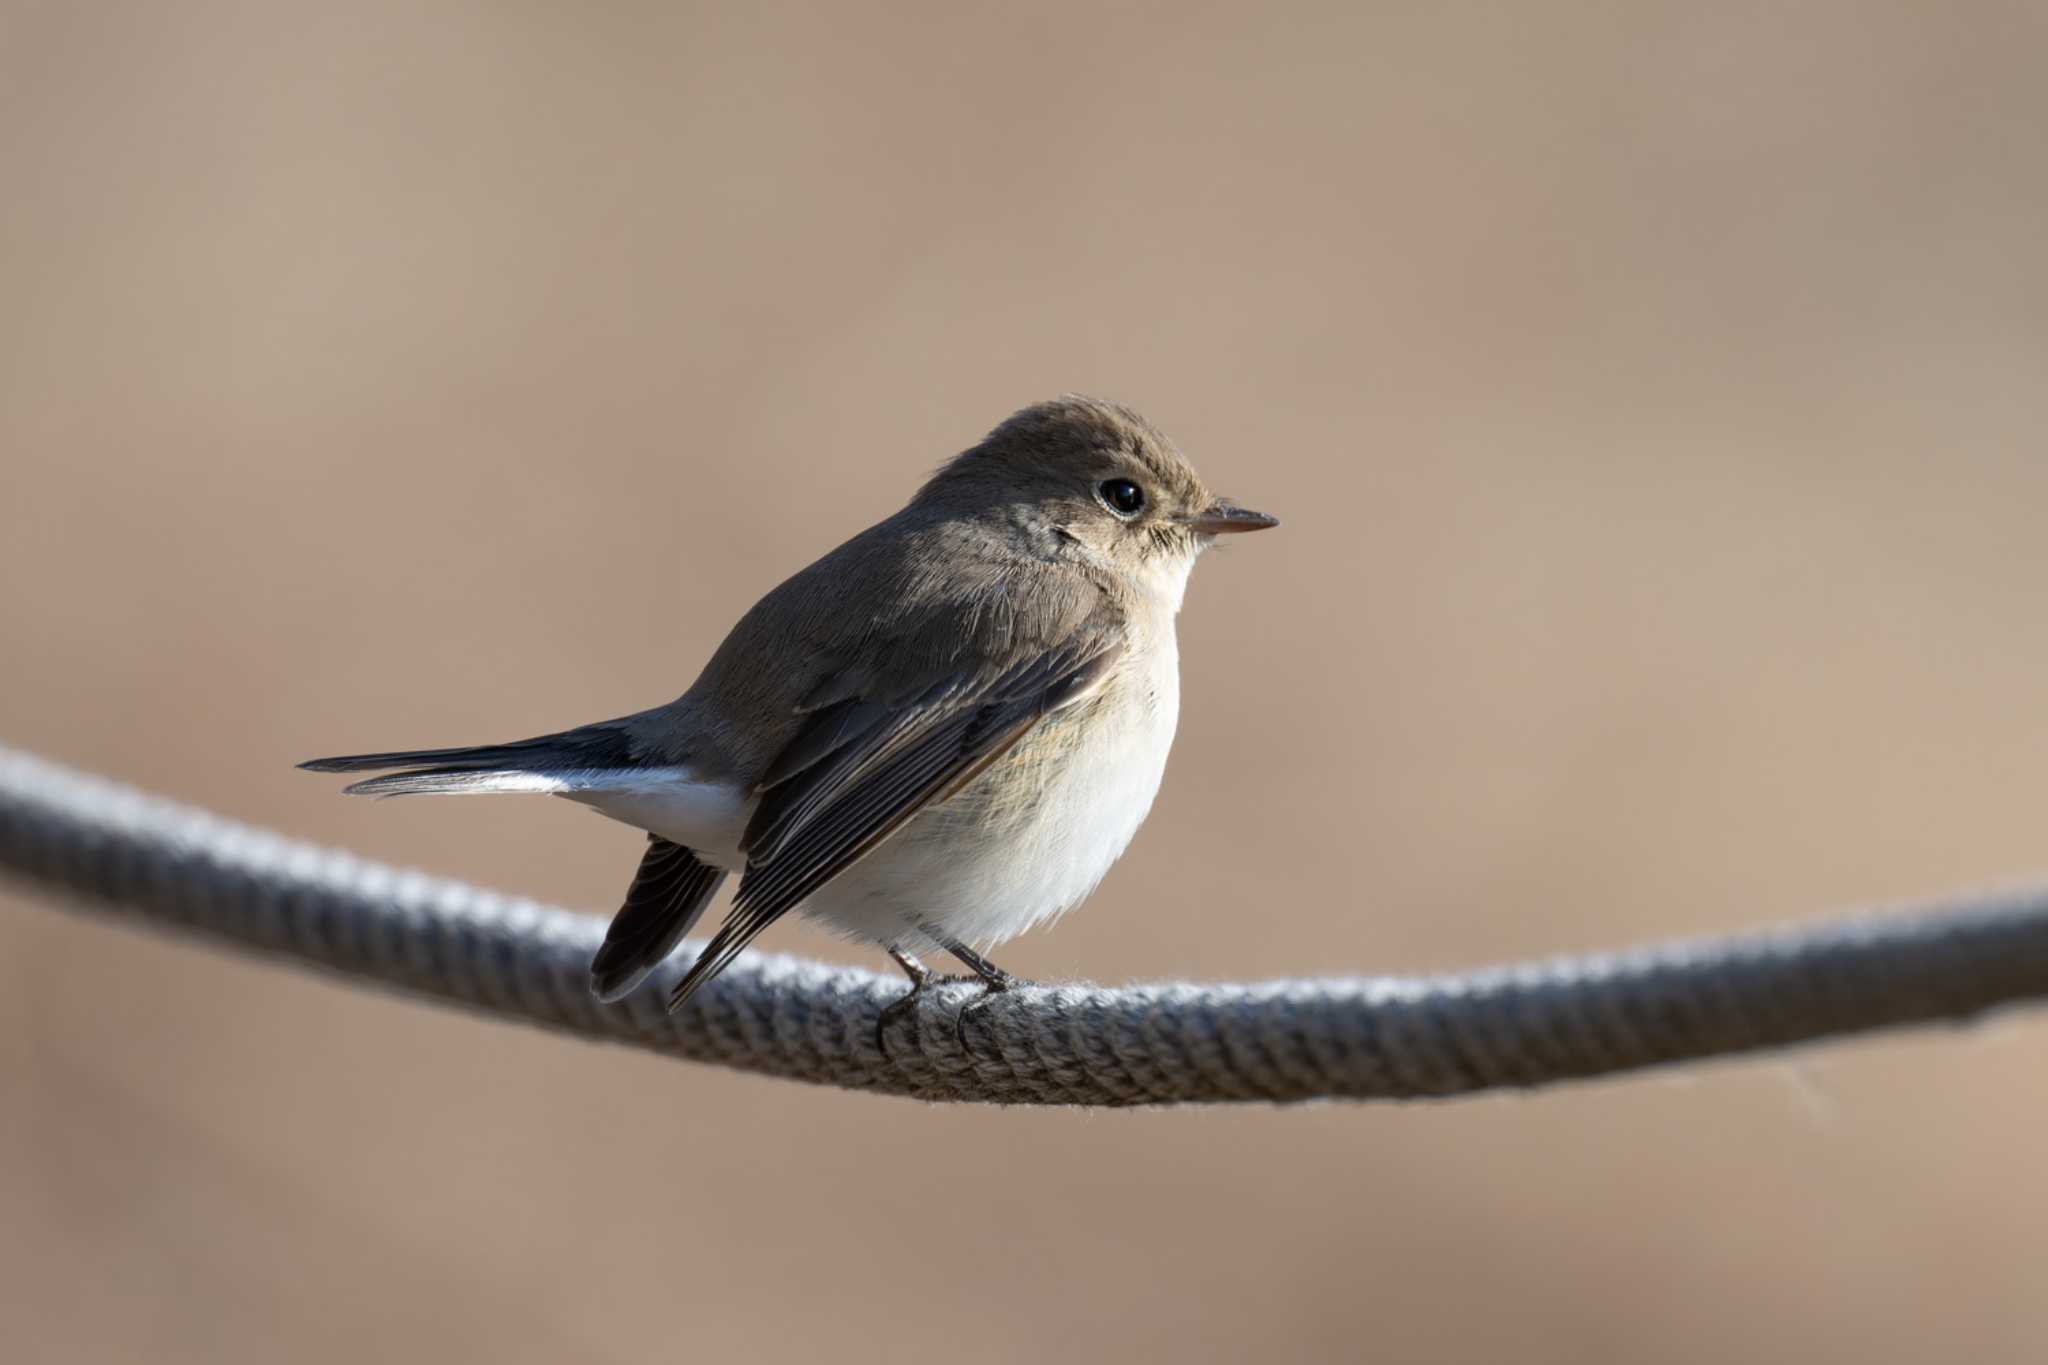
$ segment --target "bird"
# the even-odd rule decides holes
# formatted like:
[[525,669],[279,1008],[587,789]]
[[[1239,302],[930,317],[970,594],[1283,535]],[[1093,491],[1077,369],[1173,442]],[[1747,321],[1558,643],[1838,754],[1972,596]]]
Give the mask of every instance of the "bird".
[[1195,560],[1220,537],[1275,527],[1278,519],[1213,495],[1172,441],[1129,406],[1070,393],[1020,409],[933,473],[904,507],[782,582],[745,613],[682,696],[646,711],[505,744],[338,755],[298,765],[317,773],[382,773],[344,788],[365,796],[545,793],[574,801],[647,834],[642,860],[591,966],[590,989],[604,1003],[625,998],[679,946],[729,876],[739,877],[729,916],[667,995],[674,1012],[792,909],[846,938],[884,949],[908,978],[909,991],[880,1012],[876,1040],[915,1006],[933,976],[922,957],[949,953],[986,988],[956,1019],[1019,982],[983,954],[1087,899],[1136,834],[1159,790],[1177,724],[1180,690],[1175,622]]

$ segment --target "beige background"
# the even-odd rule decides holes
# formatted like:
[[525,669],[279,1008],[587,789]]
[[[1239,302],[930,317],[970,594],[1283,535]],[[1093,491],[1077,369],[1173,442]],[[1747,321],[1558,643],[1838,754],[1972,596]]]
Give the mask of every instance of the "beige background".
[[[1287,522],[1201,567],[1183,619],[1186,709],[1168,784],[1145,832],[1084,912],[1000,955],[1014,972],[1111,980],[1441,968],[1766,923],[2048,870],[2047,451],[2043,9],[2027,4],[772,8],[541,4],[10,4],[0,10],[0,738],[308,837],[602,911],[630,878],[638,836],[553,802],[357,804],[289,763],[331,750],[510,738],[652,704],[679,691],[737,613],[780,576],[896,505],[924,472],[1019,404],[1069,387],[1127,399],[1175,434],[1214,484]],[[1077,1359],[2014,1360],[2048,1353],[2048,1019],[1878,1039],[1801,1055],[1464,1104],[1121,1114],[940,1109],[737,1077],[480,1022],[67,915],[11,892],[0,915],[0,1288],[13,1360]],[[771,946],[842,955],[793,924]]]

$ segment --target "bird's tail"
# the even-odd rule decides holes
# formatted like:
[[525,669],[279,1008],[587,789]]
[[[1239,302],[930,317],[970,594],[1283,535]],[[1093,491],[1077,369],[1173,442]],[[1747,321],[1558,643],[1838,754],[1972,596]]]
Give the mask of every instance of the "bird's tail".
[[309,760],[296,766],[309,771],[347,773],[402,769],[349,785],[346,793],[378,796],[499,792],[562,792],[576,785],[573,775],[635,768],[645,760],[635,755],[624,723],[612,721],[504,744],[347,755]]

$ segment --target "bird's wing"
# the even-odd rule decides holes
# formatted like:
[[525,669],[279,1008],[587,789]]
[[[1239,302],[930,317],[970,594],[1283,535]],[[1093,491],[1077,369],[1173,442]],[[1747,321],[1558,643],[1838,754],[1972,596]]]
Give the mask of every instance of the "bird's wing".
[[741,843],[747,862],[732,914],[670,997],[672,1010],[727,964],[764,928],[885,841],[920,811],[953,795],[1054,711],[1084,699],[1102,684],[1123,654],[1123,635],[1110,611],[1093,612],[1051,641],[963,662],[936,677],[902,666],[905,653],[879,645],[814,689],[804,720],[758,784],[760,798]]

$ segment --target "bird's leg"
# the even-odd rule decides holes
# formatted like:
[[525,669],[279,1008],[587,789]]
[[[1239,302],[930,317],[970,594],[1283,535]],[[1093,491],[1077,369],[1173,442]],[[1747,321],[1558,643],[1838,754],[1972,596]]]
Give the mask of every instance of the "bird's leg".
[[1020,984],[1019,980],[986,959],[964,943],[954,939],[941,937],[939,941],[947,951],[969,968],[985,986],[984,994],[964,1004],[956,1016],[956,1038],[964,1051],[968,1049],[965,1030],[969,1017],[987,1006],[994,996],[1007,991]]
[[940,938],[946,950],[974,972],[991,991],[1000,992],[1018,984],[1017,979],[976,952],[963,942],[949,938]]
[[918,1002],[930,979],[931,973],[917,958],[892,946],[887,951],[911,981],[911,991],[883,1008],[878,1017],[875,1036],[878,1048],[887,1057],[889,1050],[886,1040],[886,1032],[890,1025],[902,1016],[914,1013]]

